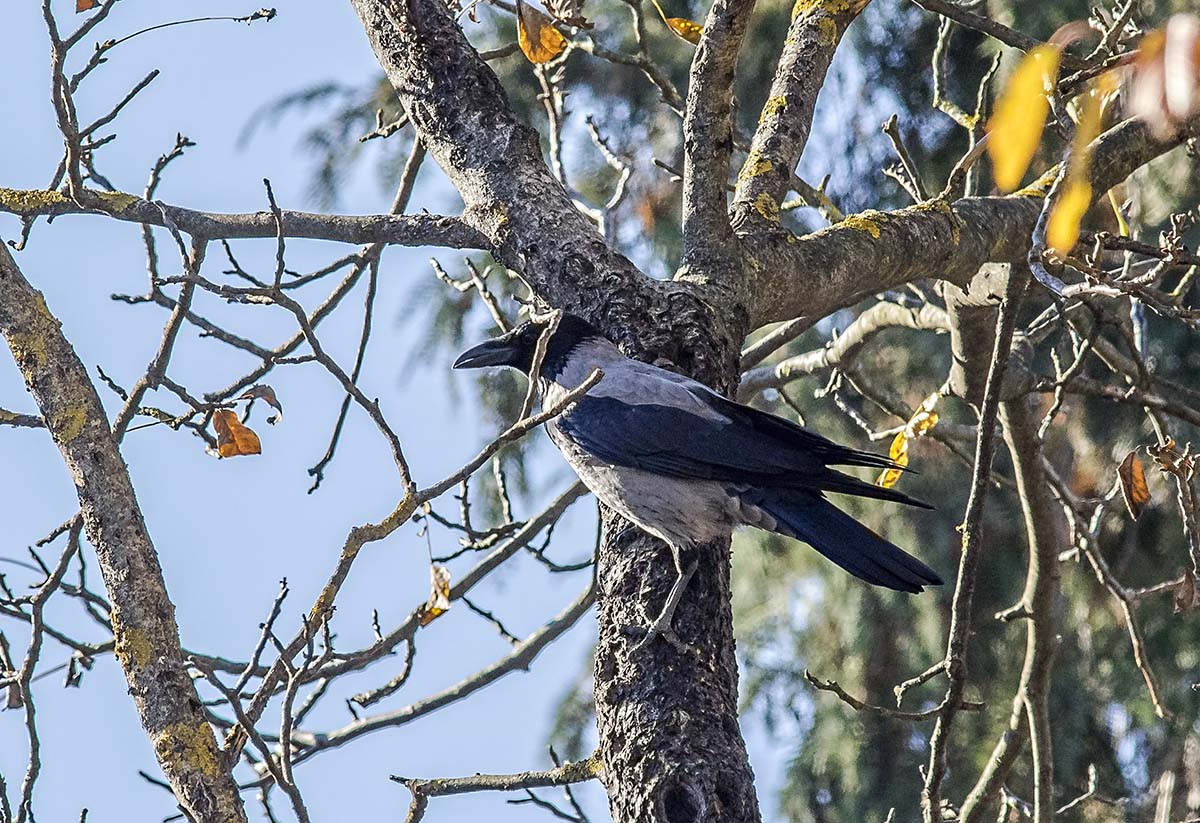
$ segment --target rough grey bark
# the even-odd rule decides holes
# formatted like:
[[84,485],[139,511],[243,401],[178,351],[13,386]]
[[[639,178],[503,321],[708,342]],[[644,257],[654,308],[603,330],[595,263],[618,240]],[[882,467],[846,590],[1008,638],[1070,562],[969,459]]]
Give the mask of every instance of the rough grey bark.
[[112,606],[110,615],[116,643],[115,653],[125,673],[133,701],[165,775],[185,813],[197,821],[245,821],[245,814],[232,776],[222,767],[215,739],[183,661],[173,607],[124,462],[88,373],[40,295],[23,276],[4,244],[0,242],[0,328],[77,487],[85,531],[95,550]]
[[636,637],[624,628],[644,626],[660,607],[676,575],[666,545],[637,533],[610,514],[605,519],[607,537],[599,554],[600,632],[595,661],[595,694],[604,776],[614,820],[689,823],[693,821],[758,821],[759,813],[751,771],[737,725],[737,674],[732,633],[729,545],[709,545],[697,553],[698,567],[674,615],[673,627],[690,652],[659,640],[635,652]]
[[767,103],[764,108],[746,160],[740,173],[732,209],[742,218],[756,216],[769,224],[777,220],[780,202],[790,188],[794,170],[810,134],[816,100],[839,43],[847,28],[870,1],[826,2],[798,0],[793,9],[792,18]]
[[952,363],[948,379],[952,393],[978,407],[982,401],[987,371],[986,359],[994,347],[995,319],[1007,288],[1010,268],[1007,264],[985,264],[968,283],[961,287],[947,282],[942,291],[950,321]]
[[[989,361],[994,346],[998,311],[1007,289],[1013,266],[1005,263],[987,263],[962,287],[946,281],[942,293],[946,302],[949,324],[952,361],[948,377],[950,393],[967,401],[978,408],[982,401]],[[1018,335],[1014,341],[1000,396],[1005,402],[1030,391],[1034,376],[1031,366],[1032,347]]]
[[683,127],[684,153],[682,234],[684,247],[683,268],[688,276],[711,282],[713,274],[726,285],[733,281],[730,276],[740,269],[740,255],[727,212],[726,188],[733,145],[732,114],[734,74],[740,49],[755,0],[715,0],[707,17],[704,34],[693,58]]

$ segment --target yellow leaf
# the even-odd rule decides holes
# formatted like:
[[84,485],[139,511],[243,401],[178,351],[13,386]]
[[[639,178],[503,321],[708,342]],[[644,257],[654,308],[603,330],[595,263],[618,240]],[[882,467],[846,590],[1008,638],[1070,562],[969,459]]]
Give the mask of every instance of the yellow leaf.
[[908,460],[908,445],[909,433],[907,428],[896,435],[889,449],[889,458],[901,466],[907,466]]
[[418,623],[422,628],[450,609],[450,571],[445,566],[434,564],[430,566],[431,580],[431,595],[418,616]]
[[921,436],[938,424],[939,417],[935,410],[936,405],[941,395],[935,392],[924,400],[908,424],[908,428],[912,431],[914,436]]
[[876,485],[885,488],[891,488],[899,479],[902,473],[901,469],[894,468],[890,468],[884,470],[876,481]]
[[699,44],[703,30],[703,26],[687,18],[673,17],[671,18],[665,18],[666,25],[679,37],[693,44]]
[[567,40],[555,26],[552,19],[540,11],[518,0],[517,4],[518,34],[519,46],[529,61],[536,64],[546,63],[558,56],[566,49]]
[[987,149],[993,164],[994,176],[997,186],[1006,192],[1015,190],[1020,184],[1039,144],[1049,107],[1047,92],[1056,83],[1061,53],[1060,47],[1044,44],[1033,49],[1024,57],[1015,70],[998,102],[987,128],[989,135]]
[[1089,145],[1100,133],[1101,123],[1103,91],[1098,85],[1082,95],[1078,107],[1078,120],[1073,141],[1073,154],[1087,154]]
[[1128,224],[1117,201],[1116,190],[1111,188],[1108,193],[1108,199],[1118,226],[1119,233],[1121,237],[1130,237],[1130,229]]
[[[900,467],[906,467],[908,463],[908,449],[909,437],[907,427],[895,436],[889,449],[889,457]],[[886,468],[876,480],[876,485],[885,488],[890,488],[896,484],[902,473],[902,468]]]
[[212,424],[217,437],[219,457],[261,454],[261,446],[258,436],[250,429],[242,424],[235,411],[228,409],[218,409],[213,413]]
[[1092,188],[1086,177],[1086,170],[1083,175],[1068,180],[1065,188],[1058,197],[1049,218],[1047,226],[1047,247],[1060,256],[1068,255],[1078,240],[1081,222],[1092,201]]
[[1145,506],[1151,500],[1142,464],[1138,458],[1136,452],[1130,452],[1119,466],[1118,473],[1121,491],[1130,514],[1136,520],[1140,515]]
[[885,488],[891,488],[899,480],[903,468],[908,466],[909,460],[908,453],[910,440],[923,436],[936,425],[940,417],[934,410],[941,394],[935,392],[925,399],[902,430],[895,436],[889,449],[889,458],[898,466],[885,469],[876,480],[876,485]]
[[[1105,102],[1117,89],[1119,81],[1114,71],[1100,76],[1086,93],[1082,95],[1077,105],[1077,120],[1067,172],[1063,187],[1049,219],[1047,230],[1047,246],[1060,256],[1067,255],[1078,241],[1081,222],[1092,202],[1093,192],[1089,179],[1091,144],[1100,133]],[[1125,223],[1113,201],[1119,222]]]
[[668,18],[658,0],[651,0],[661,17],[670,30],[679,37],[695,45],[699,43],[703,30],[703,26],[687,18],[675,17]]

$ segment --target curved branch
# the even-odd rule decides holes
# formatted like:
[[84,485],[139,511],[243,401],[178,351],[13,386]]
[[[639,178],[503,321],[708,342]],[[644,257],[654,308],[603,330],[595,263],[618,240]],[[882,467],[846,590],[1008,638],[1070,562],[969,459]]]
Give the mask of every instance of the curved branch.
[[[874,714],[899,720],[914,721],[922,721],[936,717],[940,711],[938,707],[923,711],[915,712],[905,711],[867,703],[849,693],[835,680],[819,679],[806,668],[803,674],[806,681],[817,690],[831,692],[856,711]],[[964,701],[961,708],[967,711],[981,711],[984,707],[984,703]]]
[[435,0],[352,0],[375,54],[428,151],[456,187],[465,204],[464,222],[483,233],[504,264],[522,273],[537,294],[554,306],[592,317],[607,317],[609,304],[645,294],[650,282],[623,256],[611,250],[544,163],[537,133],[514,115],[500,81],[469,42],[443,2]]
[[995,427],[999,410],[1000,392],[1010,354],[1017,313],[1029,280],[1028,272],[1015,273],[1008,280],[1006,295],[999,314],[992,359],[981,408],[971,489],[961,528],[962,548],[952,604],[946,655],[940,666],[949,681],[930,740],[929,755],[921,797],[922,812],[925,823],[933,823],[941,818],[941,787],[948,767],[949,729],[961,705],[967,674],[967,658],[977,574],[982,550],[983,510],[988,492],[995,446]]
[[[1043,469],[1041,444],[1029,407],[1029,397],[1001,404],[1000,414],[1016,477],[1026,528],[1029,557],[1026,584],[1018,609],[1027,619],[1026,655],[1013,708],[1026,714],[1034,769],[1035,821],[1052,820],[1055,813],[1052,748],[1049,702],[1053,659],[1058,643],[1053,602],[1059,587],[1059,509],[1051,495]],[[997,788],[1005,781],[1000,773]],[[968,819],[965,805],[963,819]]]
[[901,327],[922,330],[947,331],[951,324],[946,310],[932,304],[925,304],[915,309],[892,303],[876,303],[864,311],[838,336],[823,347],[788,358],[774,364],[754,369],[744,374],[738,392],[739,398],[744,399],[766,388],[778,387],[801,375],[840,366],[851,361],[871,337],[888,328]]
[[[917,5],[927,11],[958,23],[966,28],[986,34],[1006,45],[1027,52],[1044,44],[1044,42],[992,19],[975,13],[957,3],[946,0],[911,0]],[[1061,58],[1064,65],[1073,69],[1083,68],[1084,61],[1069,53],[1064,51]]]

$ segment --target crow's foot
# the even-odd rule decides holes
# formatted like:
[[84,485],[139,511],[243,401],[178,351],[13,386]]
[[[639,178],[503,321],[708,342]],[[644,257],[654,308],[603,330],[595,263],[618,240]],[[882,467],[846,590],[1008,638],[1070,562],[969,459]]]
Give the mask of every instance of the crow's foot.
[[680,639],[672,627],[673,616],[687,585],[697,568],[697,564],[695,560],[684,570],[680,571],[667,597],[660,614],[652,620],[647,617],[648,628],[626,627],[629,632],[645,632],[644,636],[634,647],[634,652],[648,645],[655,637],[661,637],[677,650],[686,654],[698,654],[698,652]]

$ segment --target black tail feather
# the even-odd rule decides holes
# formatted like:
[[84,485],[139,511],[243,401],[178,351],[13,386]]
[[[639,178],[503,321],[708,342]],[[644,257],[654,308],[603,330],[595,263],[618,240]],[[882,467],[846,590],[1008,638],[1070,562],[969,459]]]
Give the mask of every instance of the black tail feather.
[[932,505],[904,493],[894,488],[886,488],[834,470],[830,469],[813,481],[809,479],[808,484],[827,491],[901,503],[924,509],[934,509]]
[[871,584],[909,593],[919,593],[924,585],[941,585],[943,580],[928,566],[878,535],[816,493],[792,490],[761,490],[743,495],[743,499],[774,517],[777,532],[806,542],[824,556],[855,576]]

